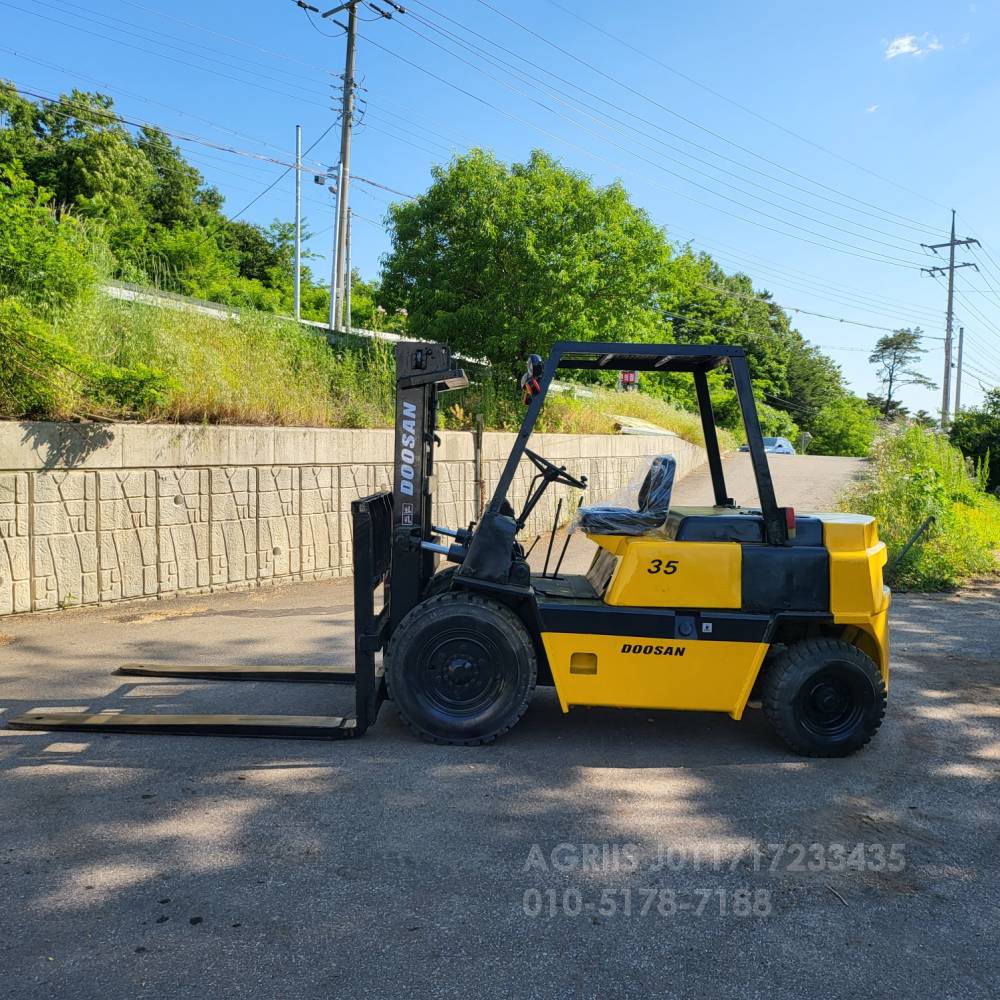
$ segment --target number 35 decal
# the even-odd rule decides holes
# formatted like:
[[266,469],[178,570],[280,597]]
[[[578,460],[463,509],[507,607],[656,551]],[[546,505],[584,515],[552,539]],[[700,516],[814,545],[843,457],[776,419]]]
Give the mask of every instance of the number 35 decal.
[[678,568],[678,560],[670,560],[665,562],[660,559],[653,559],[647,572],[651,574],[656,574],[661,573],[667,575],[671,575],[677,572]]

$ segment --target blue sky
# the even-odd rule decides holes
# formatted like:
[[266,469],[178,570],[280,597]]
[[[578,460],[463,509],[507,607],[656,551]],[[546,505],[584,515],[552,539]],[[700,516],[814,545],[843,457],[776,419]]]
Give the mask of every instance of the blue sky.
[[[918,244],[945,240],[952,206],[959,211],[958,235],[979,237],[984,249],[958,254],[983,268],[959,271],[956,312],[967,333],[963,403],[981,400],[981,384],[1000,384],[1000,132],[995,125],[1000,98],[1000,11],[996,2],[903,2],[826,4],[722,2],[698,5],[637,0],[622,6],[592,0],[403,0],[409,12],[385,21],[367,9],[359,40],[357,69],[366,106],[354,147],[354,173],[405,193],[426,188],[430,166],[473,144],[493,149],[503,159],[524,159],[533,147],[543,147],[602,184],[620,177],[636,202],[672,235],[709,251],[729,270],[744,270],[793,312],[799,330],[839,361],[856,392],[875,389],[866,351],[882,331],[839,322],[840,317],[880,327],[921,326],[928,335],[925,371],[940,382],[945,292],[942,284],[918,271],[930,263]],[[106,91],[124,115],[255,154],[259,159],[181,141],[191,161],[225,194],[227,210],[235,214],[280,175],[294,148],[294,125],[302,124],[307,147],[331,124],[345,41],[334,23],[309,18],[289,0],[251,0],[243,5],[159,0],[54,0],[44,5],[0,0],[0,75],[47,95],[77,87]],[[389,243],[381,223],[391,193],[359,183],[353,188],[355,265],[371,276]],[[332,207],[326,190],[307,179],[305,209],[319,274],[328,267]],[[290,173],[241,216],[262,223],[293,215],[293,181]],[[334,126],[309,157],[324,165],[336,163],[340,130]],[[940,393],[908,388],[903,399],[914,408],[940,409]],[[521,70],[487,65],[483,50]],[[628,44],[623,45],[585,22],[601,25]]]

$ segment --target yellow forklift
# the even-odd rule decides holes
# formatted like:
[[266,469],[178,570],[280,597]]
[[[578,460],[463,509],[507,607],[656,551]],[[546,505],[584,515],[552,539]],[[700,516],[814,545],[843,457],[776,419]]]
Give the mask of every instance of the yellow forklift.
[[[526,711],[537,684],[554,686],[563,711],[579,706],[716,711],[740,720],[751,698],[759,700],[770,725],[792,750],[806,756],[846,756],[868,743],[883,721],[887,698],[889,591],[881,578],[887,555],[873,518],[850,514],[802,514],[777,504],[743,348],[721,345],[557,342],[546,360],[531,356],[523,380],[526,414],[492,496],[479,521],[464,527],[436,526],[431,512],[436,420],[440,393],[469,384],[444,345],[404,342],[396,346],[397,381],[394,488],[353,502],[355,665],[351,668],[129,665],[120,672],[150,676],[349,683],[355,687],[356,717],[134,715],[36,712],[8,723],[16,728],[322,738],[359,737],[375,720],[383,700],[390,698],[411,730],[428,741],[465,745],[486,744],[510,730]],[[712,507],[672,507],[674,460],[669,454],[653,460],[634,507],[580,506],[579,527],[597,547],[585,574],[532,571],[519,538],[529,516],[552,484],[585,491],[586,479],[527,448],[555,374],[567,370],[688,373],[694,380],[714,494]],[[726,369],[740,405],[760,507],[738,506],[727,494],[707,375]],[[521,511],[513,509],[507,494],[523,460],[535,473]],[[440,555],[455,565],[435,573]]]

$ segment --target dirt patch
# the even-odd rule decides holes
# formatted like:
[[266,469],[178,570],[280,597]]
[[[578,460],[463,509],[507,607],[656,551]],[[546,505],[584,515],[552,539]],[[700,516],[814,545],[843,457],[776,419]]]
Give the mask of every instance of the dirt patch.
[[209,606],[193,606],[195,607],[167,609],[124,616],[116,618],[116,622],[142,625],[155,623],[202,614],[210,611]]
[[0,646],[3,646],[11,644],[16,641],[16,637],[12,634],[0,632]]

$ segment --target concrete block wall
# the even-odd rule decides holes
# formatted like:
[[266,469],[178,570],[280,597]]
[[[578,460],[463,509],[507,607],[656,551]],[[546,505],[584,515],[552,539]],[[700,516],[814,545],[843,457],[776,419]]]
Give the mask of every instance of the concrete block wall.
[[[393,434],[388,430],[348,430],[311,428],[29,423],[0,422],[0,615],[351,575],[351,500],[391,486]],[[536,435],[533,449],[590,480],[585,503],[604,502],[639,477],[653,455],[674,453],[680,477],[706,460],[703,449],[668,434],[661,436]],[[435,470],[435,521],[461,527],[478,515],[478,495],[471,433],[442,432]],[[513,434],[486,433],[482,459],[485,496],[489,498],[514,440]],[[530,518],[526,538],[550,528],[559,494],[565,496],[564,521],[576,504],[577,491],[552,489]],[[516,508],[524,500],[534,469],[524,461],[510,494]]]

